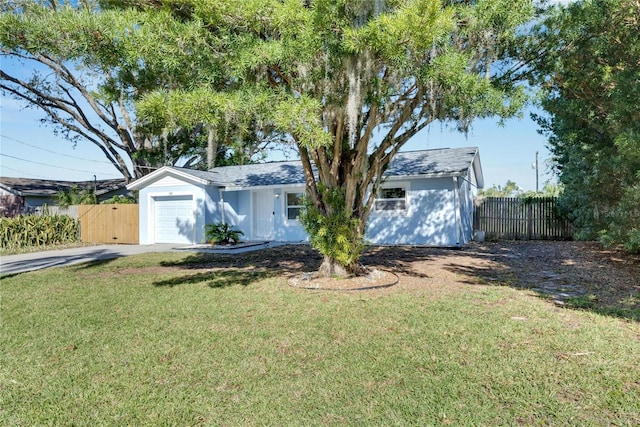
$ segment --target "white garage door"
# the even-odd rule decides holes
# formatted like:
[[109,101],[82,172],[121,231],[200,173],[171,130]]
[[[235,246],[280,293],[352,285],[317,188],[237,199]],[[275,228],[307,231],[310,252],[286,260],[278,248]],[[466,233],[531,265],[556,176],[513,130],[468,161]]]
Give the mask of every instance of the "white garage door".
[[163,196],[154,198],[154,213],[155,243],[193,243],[195,222],[194,216],[193,197],[189,195],[181,196]]

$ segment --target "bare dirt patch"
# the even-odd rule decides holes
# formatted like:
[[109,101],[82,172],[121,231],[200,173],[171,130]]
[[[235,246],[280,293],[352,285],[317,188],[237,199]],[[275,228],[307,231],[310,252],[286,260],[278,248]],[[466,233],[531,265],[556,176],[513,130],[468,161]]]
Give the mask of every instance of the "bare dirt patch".
[[288,282],[290,286],[300,288],[318,290],[341,290],[352,291],[361,290],[384,289],[396,285],[400,278],[394,273],[387,271],[376,269],[369,269],[368,274],[345,278],[316,277],[315,273],[303,273],[289,278]]
[[437,279],[444,287],[456,282],[503,285],[530,289],[560,305],[581,299],[588,305],[629,310],[640,310],[640,256],[616,250],[608,250],[593,242],[543,242],[535,241],[519,242],[504,242],[474,243],[461,249],[391,247],[373,248],[363,257],[364,262],[371,263],[398,273],[403,283]]
[[[608,310],[634,310],[640,314],[640,256],[613,250],[608,250],[593,242],[565,242],[514,241],[475,243],[460,249],[413,247],[369,247],[360,259],[364,265],[371,269],[395,274],[398,278],[398,285],[377,292],[390,292],[428,288],[443,294],[471,285],[495,285],[529,289],[561,305],[581,298],[591,308],[604,308]],[[299,276],[301,272],[314,272],[320,267],[321,257],[307,245],[288,245],[240,254],[193,254],[174,266],[189,269],[246,269],[272,277],[278,274],[288,280]],[[333,284],[319,283],[315,288],[350,290],[363,287],[374,288],[376,281],[357,279],[360,283],[351,283],[344,279]],[[381,285],[389,278],[382,276]]]

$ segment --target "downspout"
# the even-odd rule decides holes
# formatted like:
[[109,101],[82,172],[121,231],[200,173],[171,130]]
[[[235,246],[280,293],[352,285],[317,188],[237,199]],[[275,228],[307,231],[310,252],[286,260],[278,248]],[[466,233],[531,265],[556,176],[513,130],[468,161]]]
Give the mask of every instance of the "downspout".
[[456,246],[461,246],[460,242],[462,237],[462,228],[460,214],[459,210],[460,206],[459,188],[458,181],[458,177],[454,176],[453,178],[454,186],[454,200],[455,222],[456,227],[457,239]]
[[218,187],[220,199],[221,213],[221,223],[224,224],[226,223],[225,216],[225,210],[224,205],[223,192],[222,187]]

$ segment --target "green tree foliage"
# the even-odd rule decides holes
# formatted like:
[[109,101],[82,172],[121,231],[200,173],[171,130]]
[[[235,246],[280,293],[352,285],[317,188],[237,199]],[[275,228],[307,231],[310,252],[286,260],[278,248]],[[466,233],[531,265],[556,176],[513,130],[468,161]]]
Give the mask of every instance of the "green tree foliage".
[[81,188],[77,186],[73,186],[68,190],[58,192],[55,197],[55,204],[63,208],[66,208],[72,205],[89,204],[97,204],[98,201],[94,191],[92,188]]
[[514,181],[508,180],[504,186],[498,185],[494,185],[489,188],[484,190],[480,190],[479,195],[489,197],[517,197],[523,194],[522,190]]
[[526,191],[520,187],[513,181],[508,180],[504,186],[500,185],[492,185],[492,187],[479,191],[479,196],[490,197],[557,197],[562,193],[563,189],[561,185],[549,182],[544,185],[541,192],[530,191]]
[[[366,222],[382,177],[391,160],[410,138],[434,121],[443,121],[465,131],[473,118],[493,116],[510,117],[518,112],[524,100],[523,89],[509,79],[510,71],[506,59],[508,49],[515,40],[516,29],[530,18],[532,10],[531,0],[490,0],[464,1],[414,0],[361,1],[357,0],[215,0],[189,0],[153,3],[130,1],[141,10],[162,10],[163,17],[158,24],[141,22],[135,31],[149,34],[169,26],[174,32],[161,44],[141,41],[138,49],[142,58],[163,49],[171,52],[184,44],[194,27],[198,37],[192,60],[194,72],[180,88],[164,87],[144,96],[138,105],[140,117],[150,126],[173,126],[189,128],[200,122],[255,131],[258,140],[285,140],[296,148],[305,170],[307,193],[315,217],[322,225],[307,225],[315,243],[319,231],[336,237],[335,244],[352,246],[336,250],[328,240],[316,246],[325,256],[323,271],[329,274],[354,268]],[[349,252],[354,255],[338,259],[336,254]],[[186,35],[179,36],[181,25]]]
[[530,37],[525,52],[532,65],[534,82],[542,86],[541,105],[549,115],[537,119],[548,138],[559,179],[564,188],[561,200],[565,211],[574,221],[579,231],[578,236],[587,239],[599,238],[607,244],[622,244],[631,250],[640,250],[640,216],[638,212],[640,196],[640,109],[638,105],[640,94],[640,3],[633,0],[592,0],[572,3],[566,7],[552,9],[549,15]]
[[323,263],[320,270],[321,275],[326,276],[355,274],[360,273],[359,258],[363,248],[362,236],[359,232],[360,219],[347,216],[344,206],[345,199],[343,191],[339,188],[329,189],[320,184],[318,189],[325,202],[333,208],[331,213],[322,212],[307,198],[300,219],[310,236],[310,243],[324,256],[336,261],[337,265],[330,263]]
[[[28,107],[37,109],[43,113],[43,122],[52,125],[56,132],[77,143],[95,144],[127,181],[143,176],[162,165],[181,163],[185,166],[204,168],[213,166],[214,158],[243,162],[251,161],[257,151],[248,133],[236,123],[216,127],[216,111],[208,111],[186,125],[170,115],[156,116],[155,120],[142,123],[138,120],[135,104],[142,96],[157,89],[178,90],[193,80],[210,82],[209,88],[213,90],[215,84],[226,84],[222,68],[214,50],[207,44],[210,40],[202,36],[202,23],[174,21],[171,11],[156,7],[150,12],[132,9],[127,2],[63,1],[23,0],[2,3],[0,10],[0,89],[5,95],[14,97]],[[245,154],[239,157],[235,155],[236,150]]]
[[101,202],[101,204],[136,204],[137,202],[135,197],[128,196],[124,195],[115,195],[110,198]]

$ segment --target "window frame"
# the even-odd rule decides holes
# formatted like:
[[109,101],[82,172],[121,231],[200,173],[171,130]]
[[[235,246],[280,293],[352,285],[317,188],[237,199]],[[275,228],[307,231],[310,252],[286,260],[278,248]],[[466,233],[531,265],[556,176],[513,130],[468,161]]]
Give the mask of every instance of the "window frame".
[[[286,221],[295,221],[299,222],[300,213],[304,208],[304,204],[303,199],[305,196],[305,191],[298,191],[293,190],[293,191],[283,191],[284,199],[284,216]],[[300,204],[293,205],[289,205],[289,195],[294,195],[299,198]],[[298,209],[298,214],[295,218],[290,218],[289,213],[289,209]]]
[[[374,201],[374,212],[382,214],[386,213],[390,214],[407,213],[409,210],[409,183],[403,182],[395,182],[391,183],[388,183],[380,187]],[[402,190],[404,193],[404,197],[382,197],[384,190]],[[395,202],[394,206],[390,208],[380,208],[378,204],[388,203],[392,203]],[[398,207],[398,202],[402,202],[403,207]]]

